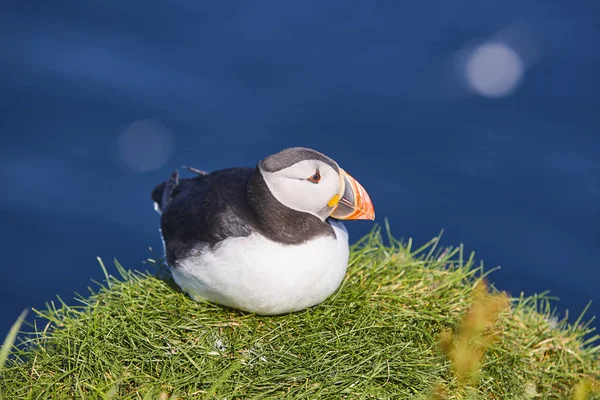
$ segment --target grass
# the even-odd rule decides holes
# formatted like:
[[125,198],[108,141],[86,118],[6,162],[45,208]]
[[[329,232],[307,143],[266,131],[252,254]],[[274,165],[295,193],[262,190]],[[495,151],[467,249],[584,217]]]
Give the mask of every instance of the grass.
[[570,325],[551,313],[550,300],[546,295],[512,298],[485,284],[486,274],[481,265],[475,265],[473,255],[465,258],[462,248],[441,248],[438,237],[416,250],[410,240],[402,243],[390,237],[387,246],[378,229],[353,246],[347,276],[336,293],[318,307],[285,316],[262,317],[191,300],[156,274],[126,271],[116,262],[120,277],[109,276],[89,297],[77,296],[78,306],[68,306],[61,299],[43,311],[33,310],[40,317],[27,334],[22,334],[0,374],[0,399],[116,398],[120,399],[233,398],[289,398],[540,399],[600,399],[598,382],[600,374],[600,348],[588,322]]

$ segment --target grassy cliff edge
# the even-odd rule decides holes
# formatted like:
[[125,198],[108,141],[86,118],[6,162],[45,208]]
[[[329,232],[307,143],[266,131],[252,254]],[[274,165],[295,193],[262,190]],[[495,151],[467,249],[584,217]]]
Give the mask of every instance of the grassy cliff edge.
[[88,296],[77,296],[78,306],[68,306],[63,301],[49,303],[47,311],[35,311],[39,317],[31,335],[23,334],[0,372],[0,399],[66,398],[172,399],[181,398],[367,398],[600,399],[600,347],[591,327],[580,319],[572,325],[555,317],[545,295],[511,298],[484,283],[486,274],[481,266],[475,266],[472,254],[465,259],[462,248],[440,248],[439,237],[415,250],[410,240],[404,243],[390,237],[386,246],[379,228],[353,246],[348,271],[340,288],[322,304],[306,311],[275,317],[261,317],[205,303],[196,303],[155,274],[126,271],[116,262],[121,277],[110,277]]

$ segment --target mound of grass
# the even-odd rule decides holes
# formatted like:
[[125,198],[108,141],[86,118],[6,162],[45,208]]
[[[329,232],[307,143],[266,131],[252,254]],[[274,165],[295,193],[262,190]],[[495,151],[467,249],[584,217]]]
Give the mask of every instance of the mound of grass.
[[164,279],[148,273],[126,271],[117,263],[121,278],[109,277],[102,287],[87,297],[78,297],[79,306],[50,303],[46,311],[35,311],[46,323],[33,325],[33,333],[23,335],[0,374],[1,397],[6,399],[113,398],[125,399],[226,398],[429,398],[535,399],[600,398],[597,381],[600,374],[599,350],[588,324],[570,324],[553,316],[547,296],[511,298],[485,285],[483,267],[474,265],[473,256],[463,259],[463,248],[440,248],[438,238],[415,250],[411,241],[403,243],[391,238],[386,246],[378,229],[353,246],[347,275],[339,290],[321,305],[298,313],[274,317],[257,316],[205,303],[194,302]]

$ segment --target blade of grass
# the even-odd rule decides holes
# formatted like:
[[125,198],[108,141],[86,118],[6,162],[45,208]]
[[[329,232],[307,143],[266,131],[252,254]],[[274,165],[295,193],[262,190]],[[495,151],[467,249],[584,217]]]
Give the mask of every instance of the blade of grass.
[[12,326],[4,341],[0,350],[0,373],[4,368],[5,364],[9,356],[20,329],[24,321],[28,311],[24,309],[20,315]]

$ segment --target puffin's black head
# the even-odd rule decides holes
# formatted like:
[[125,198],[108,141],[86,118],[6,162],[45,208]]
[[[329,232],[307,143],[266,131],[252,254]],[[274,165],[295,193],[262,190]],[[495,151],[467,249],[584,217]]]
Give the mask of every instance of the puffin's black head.
[[374,209],[371,201],[365,189],[330,158],[317,151],[307,148],[295,147],[283,150],[262,160],[258,164],[258,168],[269,190],[278,201],[289,208],[298,211],[312,214],[324,221],[328,217],[339,219],[374,219]]

